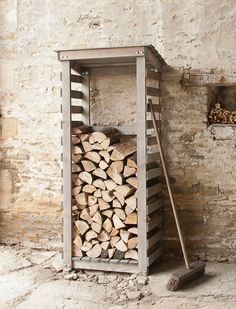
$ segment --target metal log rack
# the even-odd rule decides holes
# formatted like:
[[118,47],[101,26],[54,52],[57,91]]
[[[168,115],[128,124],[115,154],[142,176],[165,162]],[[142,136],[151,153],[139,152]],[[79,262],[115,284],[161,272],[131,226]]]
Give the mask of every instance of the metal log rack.
[[[58,51],[58,58],[62,64],[62,72],[61,76],[62,84],[63,152],[63,249],[64,267],[68,269],[88,269],[108,271],[136,273],[147,274],[151,265],[160,258],[162,253],[161,230],[162,221],[161,212],[162,201],[161,194],[162,189],[161,180],[161,168],[157,163],[160,159],[147,101],[149,97],[154,99],[154,108],[158,118],[158,126],[161,126],[160,116],[161,112],[160,97],[161,97],[160,86],[161,71],[165,63],[153,46],[133,46],[131,47],[104,48],[77,50],[66,50]],[[84,124],[90,125],[90,68],[118,67],[119,66],[130,66],[136,69],[136,107],[137,119],[135,128],[117,127],[122,133],[135,134],[137,138],[138,190],[138,261],[123,259],[119,260],[111,259],[91,259],[87,257],[80,258],[72,255],[72,200],[71,137],[72,127]],[[80,91],[71,89],[73,84],[80,84]],[[80,115],[80,121],[73,121],[74,114]],[[75,100],[80,103],[75,105]]]

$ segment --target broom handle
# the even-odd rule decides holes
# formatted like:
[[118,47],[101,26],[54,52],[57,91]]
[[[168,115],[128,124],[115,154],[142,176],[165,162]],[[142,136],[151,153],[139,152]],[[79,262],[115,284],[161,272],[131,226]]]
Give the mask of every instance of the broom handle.
[[158,145],[160,152],[160,156],[166,182],[169,195],[172,208],[175,220],[178,233],[184,258],[185,264],[187,269],[190,269],[190,266],[188,258],[187,252],[180,225],[178,217],[174,200],[169,180],[169,178],[166,166],[163,149],[160,136],[159,130],[157,126],[155,114],[152,102],[151,98],[150,100],[149,98],[148,102],[150,106],[152,117],[154,127],[158,144]]

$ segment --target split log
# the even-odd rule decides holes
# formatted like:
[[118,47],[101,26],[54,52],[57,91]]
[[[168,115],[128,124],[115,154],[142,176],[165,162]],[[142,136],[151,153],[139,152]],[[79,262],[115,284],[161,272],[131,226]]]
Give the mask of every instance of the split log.
[[72,145],[76,145],[80,143],[81,142],[80,138],[77,137],[79,136],[72,136]]
[[116,250],[115,248],[110,248],[112,249],[108,249],[108,256],[110,260],[112,257],[113,257]]
[[128,243],[128,249],[133,249],[137,247],[138,243],[138,237],[133,237],[129,239],[127,245]]
[[128,242],[130,234],[128,231],[121,229],[120,232],[120,236],[122,240],[126,243]]
[[108,167],[108,163],[107,165],[106,161],[102,160],[99,162],[99,168],[103,170],[106,170]]
[[96,239],[92,239],[91,241],[92,245],[98,244],[100,242]]
[[101,244],[101,248],[104,250],[108,250],[109,246],[110,246],[110,242],[108,241],[103,242]]
[[128,215],[132,213],[136,210],[137,206],[137,199],[134,195],[132,196],[131,196],[125,200],[126,205],[125,207],[125,211],[127,215]]
[[73,245],[72,252],[73,250],[73,255],[77,257],[82,257],[83,256],[83,252],[75,245]]
[[107,175],[105,171],[99,168],[97,168],[91,173],[94,175],[98,177],[103,179],[107,179]]
[[125,243],[124,244],[123,240],[119,240],[115,245],[115,246],[118,250],[122,252],[126,252],[127,251],[127,247]]
[[94,193],[96,191],[96,187],[90,184],[85,185],[82,189],[82,191],[90,194]]
[[81,171],[81,170],[80,166],[74,163],[72,163],[72,173],[77,173]]
[[90,207],[89,208],[89,213],[92,218],[98,210],[98,204],[96,204]]
[[88,222],[89,225],[91,225],[92,221],[92,219],[89,213],[89,209],[87,208],[86,208],[82,210],[80,214],[80,218]]
[[75,198],[76,202],[81,205],[87,205],[88,197],[87,193],[83,192],[78,194],[75,196]]
[[129,167],[138,169],[137,168],[137,155],[136,153],[134,154],[130,157],[127,159],[127,163],[125,164]]
[[88,141],[89,139],[90,134],[84,133],[86,134],[79,134],[79,137],[82,142],[84,141]]
[[98,152],[94,151],[89,151],[91,152],[87,152],[84,156],[85,158],[93,162],[98,163],[101,161],[101,157]]
[[82,182],[80,178],[76,175],[76,178],[73,182],[74,186],[81,186],[82,184]]
[[128,231],[130,233],[136,235],[138,235],[138,229],[135,227],[131,227],[133,228],[129,228]]
[[82,251],[87,252],[92,249],[93,244],[92,246],[91,242],[85,241],[83,244],[83,246],[81,248]]
[[137,170],[138,169],[127,166],[125,166],[124,169],[123,176],[126,178],[134,175],[137,171]]
[[112,191],[116,188],[117,184],[112,180],[110,179],[106,179],[108,180],[104,180],[104,183],[108,191]]
[[103,157],[106,162],[109,163],[110,159],[110,155],[108,151],[104,150],[100,150],[102,151],[99,151],[100,156]]
[[93,148],[89,142],[90,141],[83,141],[82,144],[85,154],[87,152],[89,152],[93,150]]
[[109,202],[108,204],[107,202],[102,199],[104,198],[98,198],[99,209],[100,209],[101,211],[106,210],[110,208]]
[[116,191],[113,192],[114,195],[118,200],[122,206],[125,204],[125,199],[123,195]]
[[104,230],[106,230],[109,234],[111,232],[113,225],[112,227],[112,223],[110,219],[108,218],[104,221],[103,226]]
[[107,138],[100,144],[102,149],[105,150],[107,150],[110,145],[111,141],[110,138]]
[[74,239],[73,243],[79,248],[77,249],[81,249],[82,245],[82,240],[80,236],[79,235]]
[[126,216],[126,215],[123,209],[117,208],[115,208],[114,211],[121,220],[125,220]]
[[98,235],[97,239],[102,242],[104,242],[110,240],[111,237],[110,236],[105,230],[102,230],[100,234]]
[[90,172],[96,169],[96,167],[94,163],[89,160],[82,160],[81,162],[85,171],[88,172]]
[[85,171],[84,171],[79,174],[79,178],[83,181],[89,184],[92,184],[93,180],[93,179],[90,173]]
[[102,190],[106,190],[106,188],[103,180],[99,179],[95,179],[97,180],[94,180],[93,185],[96,187],[101,189]]
[[96,232],[97,234],[101,233],[102,227],[102,225],[96,222],[92,222],[91,226],[92,230]]
[[119,174],[122,172],[124,164],[123,161],[116,161],[118,162],[113,162],[106,171],[108,176],[115,182],[120,185],[122,184],[123,180],[122,176]]
[[88,198],[88,203],[87,201],[88,206],[92,206],[97,203],[97,197],[93,196],[94,195],[89,195]]
[[78,146],[73,146],[72,149],[72,154],[76,155],[79,154],[83,154],[83,150],[81,146],[77,145]]
[[117,236],[119,234],[119,230],[118,230],[114,228],[113,227],[110,233],[110,236]]
[[125,254],[125,259],[131,259],[138,260],[138,254],[137,250],[128,250]]
[[96,143],[91,145],[93,149],[94,150],[98,151],[103,150],[102,146],[100,145],[102,144]]
[[134,193],[135,192],[135,188],[128,186],[130,185],[125,184],[125,185],[118,186],[115,188],[115,192],[116,191],[122,195],[124,197],[126,197]]
[[98,132],[93,132],[90,137],[89,140],[90,143],[93,144],[97,142],[98,143],[100,143],[108,137],[103,133],[101,132],[96,131]]
[[126,143],[121,143],[116,145],[114,150],[113,151],[111,155],[111,160],[115,161],[122,160],[123,160],[128,156],[132,154],[137,151],[137,148],[135,144],[131,142],[124,142]]
[[98,258],[101,254],[102,250],[100,244],[95,244],[92,248],[92,249],[86,252],[87,256],[93,259]]
[[80,212],[79,211],[77,206],[75,205],[73,205],[72,208],[72,215],[75,214],[75,215],[79,215]]
[[98,235],[95,231],[91,230],[90,229],[87,233],[86,231],[85,237],[86,241],[90,242],[92,239],[96,239]]
[[80,220],[76,220],[78,221],[75,221],[75,224],[77,228],[80,235],[84,235],[85,232],[89,229],[89,225],[84,221]]
[[115,229],[120,229],[124,227],[125,227],[124,223],[121,221],[117,214],[114,214],[114,216],[112,218]]
[[81,161],[82,157],[82,155],[80,154],[72,154],[72,161],[75,163],[79,163]]
[[126,217],[126,219],[124,223],[128,225],[137,225],[138,221],[137,223],[138,219],[137,221],[137,214],[138,213],[134,212],[130,214]]
[[110,218],[112,217],[113,213],[113,211],[109,209],[108,210],[102,211],[102,214],[107,217]]
[[114,236],[110,238],[110,244],[112,248],[114,248],[116,243],[120,240],[120,237],[118,236]]
[[72,194],[75,196],[81,192],[82,187],[81,186],[77,186],[72,189]]
[[102,196],[101,191],[102,193],[101,189],[97,189],[94,193],[94,196],[97,197],[97,198]]
[[119,260],[124,259],[125,252],[119,251],[121,250],[116,249],[114,254],[113,259]]
[[109,203],[109,202],[113,202],[112,201],[115,197],[111,191],[102,191],[102,196],[103,200]]
[[122,208],[122,206],[118,200],[119,199],[114,199],[112,203],[112,207],[115,208]]
[[92,218],[92,221],[95,222],[96,222],[100,225],[102,225],[102,219],[101,214],[97,211]]
[[137,189],[138,184],[137,179],[137,177],[130,177],[126,179],[126,182],[132,186]]

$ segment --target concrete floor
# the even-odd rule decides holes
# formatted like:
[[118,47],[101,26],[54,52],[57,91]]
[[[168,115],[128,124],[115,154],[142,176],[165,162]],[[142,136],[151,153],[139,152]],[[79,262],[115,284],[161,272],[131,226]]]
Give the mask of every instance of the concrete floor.
[[63,275],[61,256],[56,252],[30,250],[25,248],[0,246],[0,308],[37,309],[68,309],[72,308],[85,309],[130,309],[143,308],[172,309],[197,308],[232,309],[236,308],[236,286],[235,265],[222,263],[208,263],[205,276],[194,281],[178,292],[170,292],[166,290],[165,285],[169,278],[171,272],[176,269],[177,265],[169,262],[155,268],[149,278],[149,283],[144,282],[143,278],[127,275],[107,274],[95,272],[82,272]]

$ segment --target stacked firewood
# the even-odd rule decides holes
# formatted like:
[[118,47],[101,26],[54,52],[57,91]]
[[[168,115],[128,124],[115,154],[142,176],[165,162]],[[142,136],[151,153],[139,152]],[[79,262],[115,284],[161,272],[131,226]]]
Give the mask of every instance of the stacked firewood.
[[73,129],[72,142],[72,171],[73,189],[72,187],[73,201],[72,211],[73,215],[73,244],[74,256],[94,258],[110,258],[117,259],[126,258],[137,260],[138,256],[137,251],[138,243],[137,220],[137,196],[136,198],[137,182],[136,146],[133,141],[120,142],[121,135],[117,129],[108,129],[101,132],[92,132],[92,127],[82,126]]
[[212,123],[216,123],[231,124],[235,124],[236,122],[236,111],[230,111],[222,108],[220,103],[216,103],[209,113],[209,122]]

